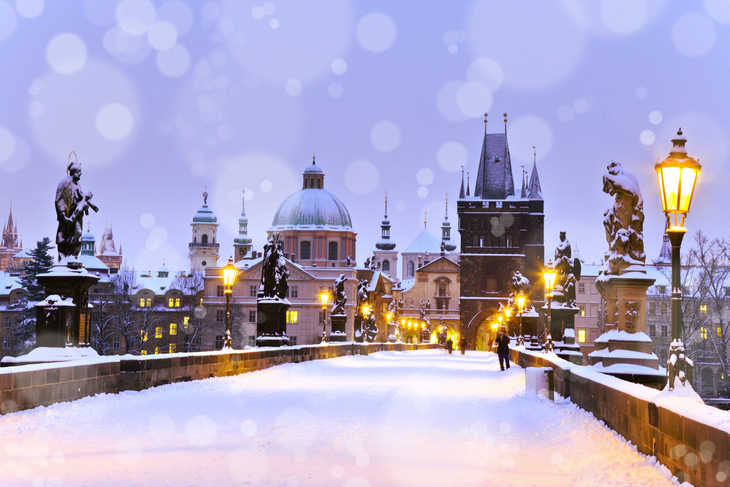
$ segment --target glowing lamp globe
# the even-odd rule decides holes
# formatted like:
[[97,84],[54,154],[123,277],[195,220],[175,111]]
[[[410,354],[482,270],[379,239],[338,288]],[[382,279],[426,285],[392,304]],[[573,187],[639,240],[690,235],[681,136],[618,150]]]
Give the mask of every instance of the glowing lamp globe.
[[701,166],[698,161],[688,156],[685,146],[687,140],[683,135],[680,127],[676,138],[672,139],[673,147],[669,157],[654,166],[657,173],[661,201],[663,210],[667,217],[668,232],[686,232],[684,225],[684,218],[689,211],[696,183],[701,171]]
[[522,310],[524,306],[525,302],[525,298],[524,295],[518,295],[516,298],[519,309]]
[[322,305],[324,307],[326,306],[329,299],[329,294],[326,289],[323,289],[320,293],[319,297]]
[[232,258],[229,258],[228,262],[222,269],[223,278],[225,287],[228,287],[232,286],[235,280],[238,270],[233,263]]
[[552,267],[552,262],[550,261],[545,269],[544,268],[543,274],[545,285],[545,289],[548,295],[551,295],[555,285],[556,277],[557,273]]

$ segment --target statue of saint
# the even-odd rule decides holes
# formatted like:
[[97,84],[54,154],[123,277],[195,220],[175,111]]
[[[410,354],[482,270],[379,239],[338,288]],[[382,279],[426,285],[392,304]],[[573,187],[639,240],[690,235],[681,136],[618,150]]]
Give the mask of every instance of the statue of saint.
[[69,257],[77,257],[81,249],[81,239],[83,227],[83,218],[91,209],[98,213],[98,208],[91,203],[92,193],[84,193],[79,183],[80,178],[82,174],[81,167],[77,160],[69,163],[67,168],[68,176],[60,181],[56,192],[55,203],[58,225],[56,240],[59,253],[59,260]]
[[563,303],[569,307],[576,307],[576,281],[580,280],[581,274],[581,265],[580,260],[576,258],[572,258],[572,251],[570,242],[566,239],[566,232],[560,231],[560,242],[555,250],[555,259],[553,267],[557,273],[555,286],[553,293],[556,301]]
[[275,232],[264,247],[264,253],[262,267],[262,271],[263,299],[269,299],[274,298],[285,299],[288,288],[288,278],[289,274],[281,248],[281,243],[278,232]]
[[516,296],[521,295],[525,297],[523,312],[532,309],[531,292],[531,285],[529,279],[525,277],[518,271],[514,271],[513,275],[511,279],[512,292],[510,295],[509,302],[511,307],[517,311],[518,308]]
[[347,297],[344,290],[344,284],[347,278],[342,272],[339,277],[335,281],[334,285],[335,289],[334,304],[330,315],[344,315],[345,313],[344,307],[347,301]]
[[609,250],[606,254],[605,274],[621,275],[626,272],[634,271],[645,272],[645,257],[643,237],[643,200],[638,181],[635,176],[623,168],[620,163],[612,161],[608,167],[608,171],[603,177],[603,191],[615,197],[614,205],[604,213],[604,223]]
[[356,315],[362,312],[361,307],[363,304],[367,304],[369,297],[367,289],[368,283],[367,279],[363,279],[358,282],[357,289]]

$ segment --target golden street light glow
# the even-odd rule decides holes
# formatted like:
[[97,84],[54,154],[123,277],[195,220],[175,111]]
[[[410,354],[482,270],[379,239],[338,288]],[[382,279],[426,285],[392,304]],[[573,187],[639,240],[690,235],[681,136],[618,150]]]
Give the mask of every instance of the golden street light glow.
[[556,279],[557,273],[552,267],[552,263],[553,262],[549,261],[548,266],[543,270],[543,274],[545,286],[545,290],[547,295],[551,295],[554,288]]
[[222,269],[224,284],[227,287],[231,287],[235,280],[238,270],[233,263],[232,259],[229,259],[229,261]]
[[668,231],[681,232],[686,232],[684,225],[684,218],[689,211],[696,183],[701,171],[701,166],[698,161],[688,156],[685,146],[686,140],[680,129],[677,133],[677,137],[672,139],[673,147],[667,159],[655,165],[658,181],[663,212],[667,215]]
[[326,289],[325,287],[320,293],[319,297],[323,308],[326,307],[327,303],[329,299],[329,294]]
[[524,306],[525,302],[525,296],[520,294],[516,298],[519,309],[522,310]]

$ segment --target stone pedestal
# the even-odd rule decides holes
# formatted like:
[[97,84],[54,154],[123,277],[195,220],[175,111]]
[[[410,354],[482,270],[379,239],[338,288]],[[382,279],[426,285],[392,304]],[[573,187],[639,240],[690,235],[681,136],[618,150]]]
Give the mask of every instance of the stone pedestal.
[[539,315],[533,311],[522,314],[522,330],[525,349],[534,351],[538,351],[542,350],[542,346],[540,345],[537,332],[539,317]]
[[397,341],[396,332],[396,326],[397,326],[395,322],[390,322],[388,325],[388,336],[387,338],[389,343],[394,343]]
[[89,307],[88,296],[90,287],[98,282],[99,277],[88,273],[79,261],[72,259],[65,259],[53,266],[49,272],[37,276],[38,283],[45,287],[47,298],[36,306],[36,339],[37,347],[90,347]]
[[290,305],[289,300],[268,299],[264,298],[257,301],[257,330],[256,347],[266,346],[271,347],[278,347],[289,344],[289,339],[286,335],[286,312]]
[[346,326],[347,316],[343,314],[341,315],[331,315],[330,317],[332,330],[329,336],[329,342],[342,342],[346,341]]
[[580,347],[575,341],[575,317],[580,310],[579,308],[566,306],[562,303],[553,301],[551,304],[551,335],[553,339],[555,353],[561,358],[581,366],[583,357],[580,351]]
[[601,372],[648,385],[657,385],[665,379],[665,370],[659,366],[658,357],[652,353],[652,341],[645,333],[646,325],[646,291],[654,283],[654,279],[649,278],[643,273],[632,272],[619,276],[599,277],[596,284],[606,304],[605,331],[595,342],[596,350],[589,355],[589,364]]

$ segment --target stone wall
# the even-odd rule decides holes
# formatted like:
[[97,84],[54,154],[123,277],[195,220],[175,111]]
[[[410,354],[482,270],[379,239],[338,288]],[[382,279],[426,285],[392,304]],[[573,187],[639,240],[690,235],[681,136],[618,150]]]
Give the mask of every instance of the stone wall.
[[139,391],[168,383],[228,376],[259,370],[286,363],[326,359],[349,355],[365,355],[379,351],[396,351],[441,348],[435,344],[372,343],[368,344],[342,343],[323,346],[318,345],[222,352],[202,352],[186,354],[154,355],[129,357],[106,357],[63,363],[30,365],[0,368],[0,415],[66,401],[70,401],[101,393],[115,393],[128,390]]
[[578,367],[554,356],[549,357],[541,353],[524,352],[512,349],[509,354],[515,363],[524,367],[552,367],[555,374],[555,390],[564,397],[570,397],[570,401],[587,411],[636,446],[641,453],[656,457],[659,462],[669,468],[680,482],[686,481],[696,486],[727,486],[730,481],[730,435],[728,426],[730,413],[705,405],[698,404],[688,399],[651,400],[658,394],[656,390],[591,371],[584,367]]

